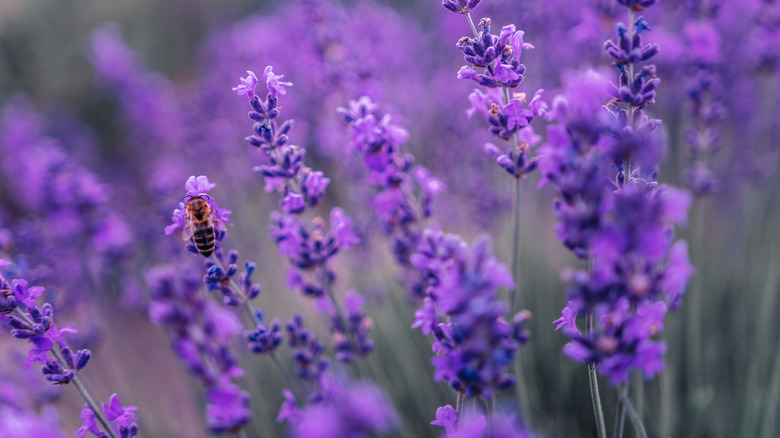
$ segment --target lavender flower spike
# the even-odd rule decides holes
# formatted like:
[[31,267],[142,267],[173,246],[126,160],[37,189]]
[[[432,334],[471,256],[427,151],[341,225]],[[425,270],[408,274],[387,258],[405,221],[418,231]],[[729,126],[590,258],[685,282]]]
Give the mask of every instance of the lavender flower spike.
[[481,0],[442,0],[442,6],[449,11],[454,12],[460,14],[467,14],[472,10],[479,4]]
[[[137,416],[133,413],[138,409],[134,406],[122,406],[118,396],[115,392],[109,399],[109,404],[102,403],[102,409],[110,423],[114,432],[119,436],[123,438],[133,438],[138,436]],[[82,426],[74,433],[80,438],[86,438],[87,431],[99,438],[107,438],[109,435],[99,429],[95,414],[86,403],[81,413]]]
[[[137,419],[133,413],[138,408],[132,407],[122,408],[116,393],[112,396],[109,405],[103,404],[102,412],[77,375],[87,364],[91,357],[91,352],[85,349],[74,352],[68,345],[64,335],[77,332],[69,327],[58,329],[54,320],[54,307],[49,303],[45,303],[39,307],[34,300],[44,294],[43,287],[28,287],[28,282],[23,279],[15,279],[9,282],[0,273],[0,320],[9,327],[11,335],[18,339],[26,339],[32,347],[25,362],[26,367],[37,361],[42,363],[42,372],[46,380],[55,384],[73,383],[87,403],[81,415],[83,425],[75,434],[82,438],[89,432],[100,438],[135,438],[138,432]],[[0,268],[9,265],[8,261],[0,258]]]
[[255,89],[258,82],[257,76],[251,71],[247,71],[248,76],[245,78],[240,78],[241,83],[237,86],[232,88],[233,91],[236,91],[239,96],[246,95],[252,100],[255,96]]
[[[286,95],[286,87],[294,85],[290,82],[283,82],[279,81],[285,76],[283,75],[275,75],[272,71],[272,66],[267,66],[264,71],[263,76],[266,82],[269,93],[272,98],[276,98],[277,94]],[[251,73],[251,71],[247,73]]]

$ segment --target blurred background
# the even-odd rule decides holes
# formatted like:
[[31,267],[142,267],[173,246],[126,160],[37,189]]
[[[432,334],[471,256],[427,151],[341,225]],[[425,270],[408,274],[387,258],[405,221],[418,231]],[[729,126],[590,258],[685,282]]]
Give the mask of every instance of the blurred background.
[[[446,12],[437,1],[238,1],[131,0],[111,3],[96,1],[0,0],[0,255],[13,260],[20,275],[47,288],[46,298],[56,304],[59,320],[79,329],[76,346],[93,348],[93,358],[83,375],[101,401],[117,391],[125,404],[137,405],[141,434],[147,437],[205,437],[204,392],[172,353],[166,333],[148,320],[145,272],[156,266],[202,266],[177,237],[162,235],[189,175],[207,175],[218,187],[210,194],[234,214],[224,246],[259,264],[254,278],[264,289],[256,303],[269,318],[305,314],[312,329],[327,339],[326,321],[304,296],[288,291],[283,273],[288,264],[268,237],[269,213],[279,207],[277,195],[264,193],[262,178],[251,171],[260,158],[242,139],[252,132],[245,101],[231,90],[248,69],[260,73],[267,64],[295,84],[282,99],[283,117],[297,119],[290,140],[308,148],[307,163],[332,178],[323,212],[338,204],[354,219],[363,243],[339,258],[338,290],[356,289],[366,295],[376,348],[368,360],[371,375],[385,390],[404,420],[398,436],[439,436],[441,429],[430,425],[438,406],[455,403],[454,392],[443,382],[433,383],[430,341],[410,326],[414,318],[385,241],[366,202],[371,190],[361,183],[360,163],[342,152],[347,138],[334,109],[367,94],[411,132],[407,150],[448,184],[448,192],[439,197],[437,218],[444,230],[472,238],[486,233],[493,236],[495,254],[510,263],[513,184],[481,149],[490,136],[482,121],[466,117],[472,85],[455,77],[463,58],[454,43],[471,32],[465,17]],[[668,347],[665,373],[644,384],[641,410],[650,436],[723,437],[780,436],[780,318],[780,182],[777,175],[780,135],[776,107],[780,97],[780,7],[770,0],[664,1],[647,11],[651,39],[662,46],[657,65],[662,84],[651,115],[662,120],[666,144],[658,181],[684,187],[691,165],[691,126],[716,133],[721,150],[701,158],[719,181],[715,193],[695,198],[688,226],[677,232],[688,241],[696,272],[679,311],[669,314],[665,336]],[[533,429],[546,437],[593,437],[595,433],[586,369],[560,354],[566,338],[552,327],[567,299],[559,271],[579,263],[555,238],[551,188],[537,189],[538,173],[524,182],[522,194],[520,304],[532,312],[531,340],[520,352]],[[494,31],[513,22],[537,49],[522,53],[528,74],[520,89],[530,93],[542,87],[551,103],[565,73],[588,68],[611,70],[602,48],[622,14],[615,0],[483,0],[472,15],[492,17]],[[80,426],[81,399],[73,388],[52,388],[35,367],[24,370],[25,344],[4,334],[0,339],[0,419],[23,407],[68,436]],[[283,380],[268,358],[246,354],[240,340],[235,341],[246,375],[236,381],[253,396],[249,436],[282,436],[285,429],[274,421],[282,399]],[[701,124],[692,108],[692,83],[704,69],[720,86],[711,95],[721,114]],[[600,388],[610,426],[618,397],[605,380]],[[715,34],[695,31],[702,22],[717,30]],[[537,120],[534,130],[544,137],[544,120]]]

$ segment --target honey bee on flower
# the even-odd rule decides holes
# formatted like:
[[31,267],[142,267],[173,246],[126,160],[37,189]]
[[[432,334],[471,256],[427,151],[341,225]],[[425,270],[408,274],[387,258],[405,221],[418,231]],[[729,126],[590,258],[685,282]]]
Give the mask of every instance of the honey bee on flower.
[[165,228],[165,234],[169,235],[179,229],[183,230],[185,239],[192,241],[189,249],[208,258],[218,247],[219,243],[224,237],[226,231],[225,224],[233,226],[229,219],[230,211],[219,208],[215,201],[207,193],[217,185],[209,182],[207,176],[190,176],[185,185],[187,192],[172,216],[172,224]]

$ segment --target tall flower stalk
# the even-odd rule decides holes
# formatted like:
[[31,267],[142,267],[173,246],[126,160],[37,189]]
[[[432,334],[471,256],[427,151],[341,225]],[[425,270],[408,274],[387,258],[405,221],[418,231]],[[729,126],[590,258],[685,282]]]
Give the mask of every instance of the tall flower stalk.
[[[476,26],[470,12],[481,2],[478,0],[443,0],[442,4],[448,11],[465,15],[474,36],[461,38],[456,45],[463,54],[466,64],[458,72],[458,79],[472,80],[485,89],[475,89],[469,96],[472,106],[467,112],[469,117],[479,113],[489,124],[489,130],[501,145],[486,143],[483,148],[501,168],[515,179],[514,186],[515,197],[513,212],[511,269],[513,282],[508,288],[508,304],[506,316],[510,316],[515,310],[519,293],[520,275],[521,180],[538,167],[538,159],[531,154],[531,148],[539,143],[541,138],[535,134],[530,124],[534,117],[545,114],[547,106],[541,97],[544,90],[540,89],[529,99],[526,93],[516,91],[524,78],[526,67],[520,61],[523,50],[534,49],[533,45],[524,41],[524,31],[516,29],[515,25],[504,26],[498,35],[490,33],[491,18],[482,18]],[[514,366],[521,380],[518,387],[521,406],[527,421],[530,421],[529,400],[521,366],[519,362]]]
[[[291,289],[301,291],[303,295],[316,300],[318,309],[329,315],[334,354],[338,362],[359,364],[375,347],[368,334],[373,323],[364,310],[364,298],[353,290],[347,290],[342,301],[337,297],[334,290],[336,275],[330,265],[335,256],[361,242],[352,230],[352,221],[341,208],[334,207],[329,213],[329,228],[321,217],[310,218],[312,209],[321,203],[330,180],[320,171],[315,171],[304,164],[306,148],[287,143],[294,120],[278,121],[280,110],[278,98],[292,83],[282,81],[283,76],[274,74],[269,65],[263,75],[268,93],[262,100],[256,93],[257,77],[251,70],[233,90],[248,97],[251,108],[249,118],[254,121],[255,134],[244,139],[264,155],[267,163],[253,169],[265,178],[265,191],[282,193],[281,212],[273,211],[269,237],[277,244],[280,253],[288,258],[287,284]],[[298,406],[296,394],[285,390],[285,399],[276,421],[289,421],[294,436],[311,436],[313,430],[326,427],[320,436],[333,438],[356,431],[372,434],[393,430],[397,424],[397,416],[380,389],[367,382],[360,385],[339,381],[326,371],[329,364],[323,344],[304,328],[302,318],[297,315],[286,325],[289,346],[293,349],[293,362],[297,377],[311,388],[302,407]],[[376,410],[369,416],[360,414],[366,402]]]
[[352,221],[340,207],[333,208],[330,213],[330,230],[326,229],[326,222],[320,217],[303,221],[302,216],[321,202],[330,181],[321,171],[315,171],[304,164],[306,149],[289,143],[288,134],[294,123],[293,119],[278,123],[280,111],[278,96],[286,94],[286,88],[293,84],[282,80],[283,76],[273,73],[272,66],[267,66],[263,74],[268,92],[264,100],[254,93],[259,80],[251,70],[234,90],[240,95],[247,95],[252,109],[248,117],[255,122],[254,127],[255,134],[246,138],[246,142],[253,146],[267,158],[268,163],[255,167],[254,171],[265,177],[265,191],[279,191],[283,196],[281,202],[282,212],[271,213],[272,225],[268,235],[278,246],[281,254],[287,257],[291,265],[287,274],[289,286],[318,301],[332,318],[331,330],[334,335],[334,346],[340,353],[338,358],[346,363],[365,356],[373,349],[373,343],[366,335],[370,324],[364,316],[352,321],[344,310],[344,305],[337,299],[333,287],[337,275],[330,267],[330,260],[339,253],[359,243],[359,239],[352,231]]
[[484,89],[474,89],[469,98],[473,106],[468,111],[469,117],[479,113],[489,124],[489,130],[503,146],[487,143],[483,148],[485,152],[492,156],[498,165],[515,179],[515,207],[513,211],[512,270],[515,285],[509,291],[509,312],[515,308],[519,270],[521,179],[536,169],[538,160],[531,155],[531,148],[539,142],[540,138],[536,136],[530,124],[534,117],[545,113],[546,105],[541,96],[544,90],[537,90],[530,99],[524,92],[515,91],[524,79],[526,68],[520,61],[523,50],[534,49],[533,45],[524,41],[524,32],[511,25],[504,26],[498,35],[490,33],[491,18],[483,18],[475,25],[470,12],[479,4],[480,0],[443,0],[442,5],[449,11],[465,15],[474,36],[461,38],[456,45],[463,54],[466,64],[458,72],[458,78],[474,81]]
[[[397,262],[415,280],[407,284],[413,297],[423,297],[421,306],[415,313],[413,328],[419,328],[422,334],[433,337],[433,350],[436,354],[431,361],[435,369],[433,380],[446,380],[457,394],[457,410],[448,405],[438,410],[434,424],[444,427],[448,435],[466,429],[466,422],[457,422],[463,416],[465,403],[482,399],[492,406],[495,392],[513,387],[518,379],[509,371],[519,347],[529,339],[524,326],[530,315],[527,311],[518,313],[509,323],[504,317],[507,305],[496,296],[499,288],[513,286],[512,278],[507,269],[492,255],[489,238],[482,238],[470,245],[459,236],[442,233],[432,220],[434,196],[444,190],[444,184],[422,166],[410,167],[414,157],[403,153],[402,146],[407,137],[406,131],[391,122],[390,116],[379,113],[377,105],[365,96],[338,111],[349,132],[348,152],[360,154],[368,171],[367,179],[375,188],[374,206],[386,232],[392,239]],[[482,429],[489,426],[482,416]],[[510,421],[511,428],[518,426]]]
[[[588,271],[567,271],[564,276],[569,284],[569,303],[556,323],[571,340],[563,350],[571,358],[588,364],[598,436],[606,437],[606,427],[599,398],[596,373],[605,375],[618,392],[619,406],[615,430],[621,433],[623,417],[627,412],[638,436],[647,436],[642,421],[628,398],[628,380],[631,369],[638,369],[649,379],[662,370],[666,345],[656,337],[663,329],[663,320],[668,310],[679,307],[686,283],[693,270],[688,260],[686,243],[673,241],[673,225],[685,223],[690,199],[688,193],[655,182],[659,140],[652,134],[661,123],[644,115],[644,108],[654,101],[659,79],[655,77],[655,66],[639,64],[652,58],[658,51],[658,46],[642,43],[641,33],[651,29],[643,17],[635,17],[635,13],[653,4],[654,0],[637,1],[619,0],[628,10],[629,25],[617,24],[617,40],[605,42],[605,47],[619,73],[617,84],[609,84],[594,72],[569,78],[566,93],[555,101],[550,118],[558,123],[550,128],[542,165],[543,181],[555,183],[562,198],[555,203],[555,212],[560,222],[557,229],[560,240],[579,257],[588,259]],[[605,90],[614,98],[606,105],[608,112],[600,111]],[[585,316],[584,331],[577,326],[577,315]],[[613,168],[618,171],[613,179],[610,174]]]
[[[86,349],[75,351],[70,348],[64,337],[76,331],[69,327],[58,329],[54,321],[54,307],[49,303],[44,303],[39,307],[35,301],[44,294],[44,287],[30,286],[25,279],[14,279],[9,282],[0,272],[0,320],[9,325],[11,335],[18,339],[26,339],[32,347],[25,362],[27,367],[39,361],[42,365],[41,371],[46,379],[54,384],[74,384],[86,403],[81,415],[83,426],[75,433],[81,438],[85,438],[87,431],[99,438],[138,437],[137,419],[134,412],[137,408],[130,406],[122,407],[117,394],[112,395],[109,405],[99,405],[79,376],[79,372],[87,365],[92,355],[90,350]],[[0,258],[0,269],[10,265],[9,261]]]

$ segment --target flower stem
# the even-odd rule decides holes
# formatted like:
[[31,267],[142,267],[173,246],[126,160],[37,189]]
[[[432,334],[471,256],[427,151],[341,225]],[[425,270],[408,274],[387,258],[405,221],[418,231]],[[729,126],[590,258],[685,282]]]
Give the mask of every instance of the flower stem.
[[[111,438],[118,438],[118,437],[110,424],[104,413],[84,384],[78,375],[74,375],[72,382],[84,399],[87,404],[93,412],[100,423]],[[65,367],[67,366],[65,360],[57,349],[55,348],[50,350],[60,364]]]
[[[118,438],[116,434],[110,426],[108,419],[105,416],[102,410],[87,389],[77,374],[71,380],[97,418],[100,422],[111,438]],[[67,369],[67,363],[55,346],[50,351],[61,366]],[[16,315],[30,326],[34,325],[33,324],[26,315],[17,308],[14,311]]]
[[769,390],[766,401],[764,405],[764,410],[761,428],[761,437],[767,438],[777,435],[773,434],[774,430],[777,409],[780,402],[780,348],[777,348],[771,377],[770,379]]
[[631,403],[628,396],[628,388],[625,384],[622,389],[618,391],[620,399],[624,407],[626,412],[634,427],[634,429],[638,438],[647,438],[647,433],[641,419],[639,415]]
[[[629,41],[633,41],[634,25],[634,12],[632,8],[629,8],[628,15],[628,21],[627,25],[628,29],[628,35]],[[634,108],[632,104],[628,102],[627,109],[627,115],[628,125],[632,130],[634,127]],[[628,184],[631,174],[632,163],[631,158],[629,158],[624,169],[624,184]],[[634,64],[629,62],[628,69],[628,83],[631,84],[634,77]]]
[[464,400],[464,396],[462,392],[457,392],[456,395],[456,409],[457,417],[455,425],[457,426],[460,422],[462,416],[463,410]]
[[479,34],[478,32],[471,16],[470,13],[467,13],[466,15],[471,28],[474,34],[477,39],[479,38]]
[[521,189],[521,182],[519,178],[515,178],[515,203],[513,229],[512,262],[512,275],[515,287],[509,290],[509,316],[511,316],[513,312],[515,312],[519,286],[520,275],[519,252],[520,243]]
[[635,387],[635,398],[636,410],[641,420],[644,416],[644,385],[644,380],[642,375],[637,373],[635,376],[634,389]]
[[[600,438],[606,438],[606,429],[603,410],[599,392],[598,383],[595,364],[587,364],[591,396],[591,397],[597,429],[597,436]],[[592,332],[593,322],[593,316],[589,314],[586,317],[586,322],[588,333]]]
[[[257,311],[254,306],[248,298],[238,286],[232,278],[230,280],[230,285],[236,295],[241,299],[242,303],[252,319],[255,326],[256,327],[262,323],[258,316]],[[305,395],[305,390],[294,382],[301,383],[296,380],[293,380],[276,355],[275,352],[271,352],[270,356],[273,361],[287,382],[287,383],[296,395],[302,397]],[[213,259],[218,266],[225,271],[224,267],[218,259],[215,256]]]
[[[326,294],[334,307],[337,317],[346,337],[351,349],[358,355],[359,347],[356,340],[353,337],[349,326],[347,325],[348,321],[344,316],[340,305],[336,299],[334,294],[333,289],[325,268],[323,265],[321,272],[323,285],[325,286]],[[359,371],[359,367],[356,361],[356,370]]]
[[622,438],[624,429],[625,411],[622,401],[618,399],[613,432],[613,438]]
[[295,394],[297,398],[302,398],[305,396],[305,392],[304,388],[300,386],[300,380],[293,380],[281,362],[273,351],[269,355],[291,388]]

